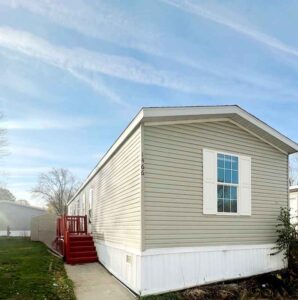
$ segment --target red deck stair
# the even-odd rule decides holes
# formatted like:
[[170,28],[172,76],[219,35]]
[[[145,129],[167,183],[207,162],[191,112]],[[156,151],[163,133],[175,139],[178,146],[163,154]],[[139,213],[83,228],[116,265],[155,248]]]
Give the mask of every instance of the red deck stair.
[[68,255],[66,258],[66,262],[70,264],[74,264],[85,263],[94,262],[98,261],[97,253],[95,248],[94,245],[93,237],[89,235],[70,235],[69,238],[69,250]]
[[64,216],[57,219],[57,236],[54,243],[56,250],[60,252],[64,257],[65,261],[70,264],[78,264],[85,263],[94,262],[98,261],[98,258],[92,235],[87,233],[87,216]]

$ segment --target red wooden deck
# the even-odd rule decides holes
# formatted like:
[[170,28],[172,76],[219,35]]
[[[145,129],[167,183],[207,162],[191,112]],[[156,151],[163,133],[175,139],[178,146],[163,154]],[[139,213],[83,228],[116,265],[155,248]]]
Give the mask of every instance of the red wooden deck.
[[88,234],[87,229],[87,216],[63,216],[57,219],[56,238],[54,242],[54,247],[58,252],[62,254],[66,262],[70,264],[77,264],[93,262],[98,261],[97,254],[92,235]]

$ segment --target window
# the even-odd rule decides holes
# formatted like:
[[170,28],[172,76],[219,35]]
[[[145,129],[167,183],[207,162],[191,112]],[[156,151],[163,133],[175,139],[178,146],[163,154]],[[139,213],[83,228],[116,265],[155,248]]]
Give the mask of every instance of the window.
[[252,211],[251,194],[252,187],[251,184],[251,168],[252,162],[250,157],[240,154],[234,155],[228,154],[212,149],[203,149],[203,214],[219,214],[224,213],[232,215],[246,216],[250,216]]
[[89,194],[89,206],[88,215],[89,223],[92,223],[92,214],[93,198],[93,189],[90,189]]
[[82,201],[81,215],[85,215],[86,213],[86,198],[85,194],[83,194]]
[[222,213],[237,213],[238,192],[239,176],[239,164],[237,156],[228,155],[219,153],[217,155],[217,212]]
[[80,215],[80,199],[78,199],[77,202],[77,208],[76,215]]

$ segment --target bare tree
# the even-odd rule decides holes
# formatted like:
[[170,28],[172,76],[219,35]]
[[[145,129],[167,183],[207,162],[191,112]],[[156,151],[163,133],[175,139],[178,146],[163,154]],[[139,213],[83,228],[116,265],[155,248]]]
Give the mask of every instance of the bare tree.
[[10,201],[15,202],[16,200],[15,196],[7,189],[3,188],[0,188],[0,201]]
[[37,186],[31,192],[36,196],[40,196],[44,200],[45,200],[50,210],[52,210],[59,215],[67,214],[67,204],[69,200],[73,197],[79,185],[78,181],[75,177],[69,170],[61,168],[53,168],[52,170],[46,173],[40,173]]
[[298,158],[297,154],[293,154],[295,155],[291,155],[289,161],[289,185],[292,186],[296,184],[298,184]]

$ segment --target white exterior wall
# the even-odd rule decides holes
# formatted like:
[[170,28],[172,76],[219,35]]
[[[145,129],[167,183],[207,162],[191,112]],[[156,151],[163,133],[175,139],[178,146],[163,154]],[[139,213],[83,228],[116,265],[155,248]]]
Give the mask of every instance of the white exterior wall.
[[127,286],[136,293],[142,296],[161,293],[193,287],[195,286],[219,281],[242,278],[273,271],[286,267],[286,263],[283,261],[282,254],[274,255],[270,255],[273,251],[274,244],[234,246],[186,247],[154,249],[147,250],[143,252],[137,252],[132,249],[124,248],[119,245],[106,243],[98,241],[96,245],[97,250],[100,254],[100,261],[108,270]]
[[136,249],[123,247],[123,245],[115,244],[98,240],[96,240],[95,244],[97,251],[100,255],[99,260],[106,268],[109,271],[122,282],[128,287],[136,293],[140,295],[141,285],[141,252],[137,251]]
[[[146,249],[173,247],[191,247],[204,246],[272,244],[277,240],[276,225],[281,206],[288,206],[288,156],[280,151],[232,123],[224,121],[214,122],[168,125],[144,126],[144,157],[145,163],[143,212],[144,218],[144,244]],[[209,149],[242,157],[249,157],[251,161],[251,196],[250,203],[246,200],[248,214],[241,213],[240,206],[241,200],[238,204],[238,214],[204,214],[203,149]],[[243,181],[240,174],[239,184]]]
[[149,250],[143,253],[141,261],[142,265],[141,270],[142,277],[141,292],[142,295],[156,294],[171,291],[183,289],[209,283],[226,280],[242,278],[273,271],[281,269],[285,267],[282,258],[282,254],[271,256],[273,244],[265,245],[226,246],[197,247],[177,248]]

